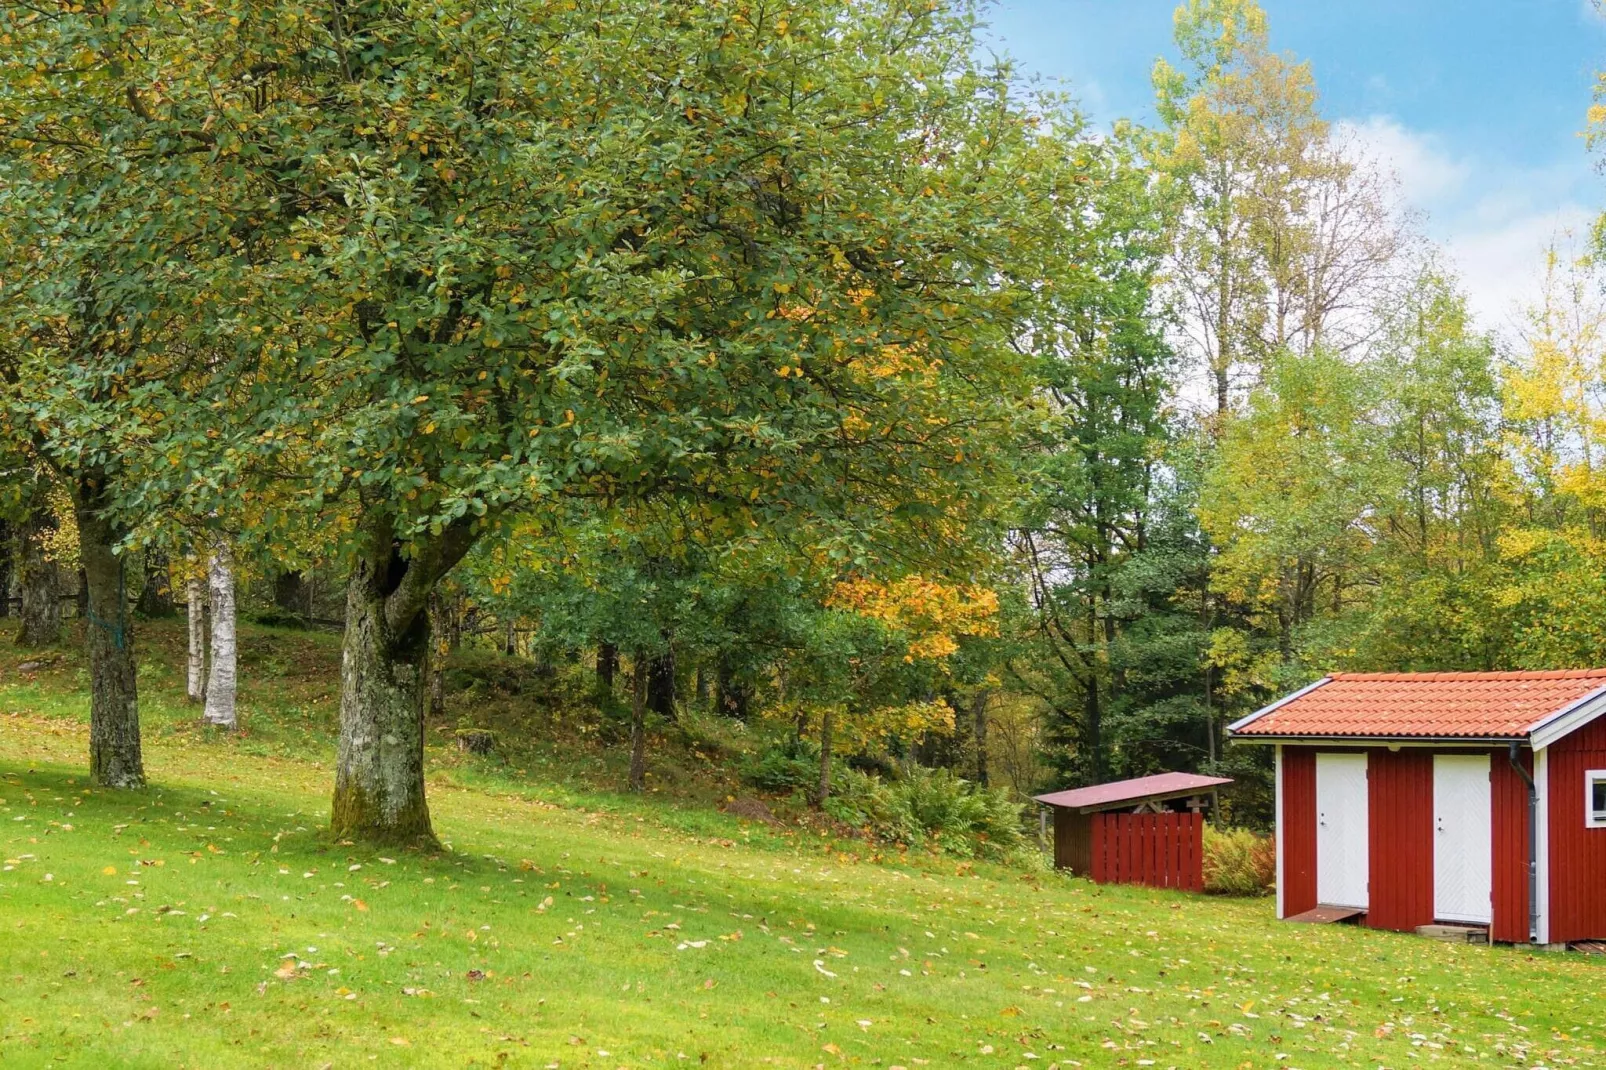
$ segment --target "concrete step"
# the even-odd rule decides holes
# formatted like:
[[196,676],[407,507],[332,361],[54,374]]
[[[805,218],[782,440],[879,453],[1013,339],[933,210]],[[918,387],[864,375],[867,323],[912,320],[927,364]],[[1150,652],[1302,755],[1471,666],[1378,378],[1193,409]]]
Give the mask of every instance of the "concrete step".
[[1455,943],[1469,943],[1484,944],[1488,943],[1488,928],[1484,926],[1452,924],[1429,924],[1418,926],[1415,930],[1417,934],[1433,939]]

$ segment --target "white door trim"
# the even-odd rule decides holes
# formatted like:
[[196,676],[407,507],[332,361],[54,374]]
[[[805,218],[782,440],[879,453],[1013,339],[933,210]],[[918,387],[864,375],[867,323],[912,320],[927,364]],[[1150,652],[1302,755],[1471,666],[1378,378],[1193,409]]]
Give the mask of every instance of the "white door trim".
[[1537,841],[1535,853],[1537,874],[1537,944],[1549,944],[1550,868],[1548,834],[1548,798],[1549,794],[1548,773],[1548,747],[1539,747],[1534,752],[1534,777],[1536,789],[1536,812],[1534,824],[1534,834]]
[[1284,825],[1283,746],[1279,744],[1274,747],[1274,788],[1275,808],[1274,813],[1276,918],[1281,919],[1286,917],[1284,897],[1285,878]]

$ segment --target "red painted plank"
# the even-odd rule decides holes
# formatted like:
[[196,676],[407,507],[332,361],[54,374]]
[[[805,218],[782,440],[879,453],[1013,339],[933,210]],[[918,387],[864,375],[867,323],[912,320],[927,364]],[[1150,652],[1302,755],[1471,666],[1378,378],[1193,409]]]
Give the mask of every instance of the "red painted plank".
[[1549,902],[1550,920],[1548,937],[1551,942],[1606,938],[1606,895],[1601,894],[1602,877],[1606,875],[1606,828],[1589,828],[1586,824],[1584,782],[1587,769],[1606,769],[1606,721],[1596,721],[1550,746],[1547,759],[1550,890]]
[[1202,845],[1204,822],[1203,813],[1195,813],[1193,827],[1189,843],[1191,854],[1190,876],[1191,880],[1191,891],[1203,892],[1203,849]]
[[1433,828],[1433,752],[1425,749],[1405,749],[1394,752],[1379,747],[1368,752],[1368,786],[1370,882],[1367,926],[1407,932],[1434,921]]
[[[1511,768],[1507,751],[1497,751],[1492,754],[1492,918],[1490,940],[1525,944],[1530,939],[1528,790],[1525,781]],[[1532,752],[1524,751],[1522,755],[1523,768],[1532,771]]]
[[1103,882],[1108,878],[1105,863],[1105,814],[1093,814],[1091,822],[1091,843],[1090,876],[1096,882]]
[[1107,871],[1107,880],[1113,883],[1121,883],[1125,881],[1124,864],[1125,853],[1124,848],[1125,831],[1123,827],[1121,815],[1112,815],[1107,821],[1109,863]]
[[1160,888],[1202,890],[1202,815],[1192,812],[1155,814],[1094,814],[1092,824],[1092,875],[1095,880],[1106,883],[1131,883]]
[[1187,853],[1186,846],[1192,834],[1192,814],[1179,815],[1174,835],[1174,851],[1173,855],[1175,870],[1173,887],[1185,889],[1189,888],[1187,877],[1188,871],[1186,857]]
[[1178,859],[1180,883],[1180,887],[1190,891],[1197,890],[1193,880],[1193,854],[1191,847],[1195,835],[1199,833],[1195,819],[1199,814],[1191,814],[1180,836],[1181,846]]
[[1285,917],[1305,912],[1317,906],[1316,870],[1315,751],[1311,747],[1284,746],[1282,764],[1282,812],[1280,816],[1282,843],[1283,912]]

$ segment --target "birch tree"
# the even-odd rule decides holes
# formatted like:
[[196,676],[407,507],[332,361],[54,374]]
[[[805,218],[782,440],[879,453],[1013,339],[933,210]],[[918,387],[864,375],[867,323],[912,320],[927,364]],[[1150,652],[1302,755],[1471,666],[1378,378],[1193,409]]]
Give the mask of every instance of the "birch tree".
[[1175,38],[1183,63],[1157,62],[1153,74],[1162,126],[1153,143],[1152,160],[1171,195],[1176,213],[1170,272],[1188,350],[1207,372],[1218,434],[1238,387],[1255,382],[1263,365],[1285,348],[1308,354],[1321,346],[1341,353],[1368,341],[1381,326],[1374,312],[1389,283],[1405,279],[1410,233],[1396,210],[1392,179],[1354,145],[1337,139],[1319,112],[1316,85],[1309,65],[1272,50],[1266,13],[1254,0],[1190,0],[1177,9]]
[[187,697],[191,702],[204,703],[206,696],[206,654],[208,637],[207,618],[208,587],[207,581],[197,574],[191,574],[186,582],[187,622]]
[[208,559],[208,586],[210,617],[210,638],[203,720],[207,723],[230,729],[236,728],[236,625],[235,580],[232,555],[227,543],[219,539]]

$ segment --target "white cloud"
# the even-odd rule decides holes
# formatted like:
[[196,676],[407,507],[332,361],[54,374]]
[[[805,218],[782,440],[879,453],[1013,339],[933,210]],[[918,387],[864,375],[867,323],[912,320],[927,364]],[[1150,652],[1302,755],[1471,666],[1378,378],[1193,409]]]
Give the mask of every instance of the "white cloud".
[[1419,210],[1430,211],[1436,202],[1459,195],[1472,172],[1468,162],[1453,157],[1433,136],[1414,133],[1389,116],[1372,116],[1362,121],[1342,120],[1335,124],[1335,131],[1341,140],[1349,143],[1358,156],[1375,160],[1396,173],[1408,204]]
[[1438,136],[1408,129],[1390,116],[1373,116],[1363,120],[1344,120],[1335,125],[1360,155],[1370,158],[1396,174],[1403,203],[1422,217],[1424,230],[1441,248],[1460,275],[1474,314],[1486,328],[1503,329],[1510,325],[1519,307],[1535,297],[1546,246],[1583,238],[1598,213],[1603,191],[1583,152],[1546,166],[1530,167],[1453,151]]
[[1552,244],[1574,247],[1590,227],[1596,213],[1580,204],[1567,203],[1550,210],[1515,215],[1503,223],[1483,228],[1469,228],[1443,240],[1452,263],[1458,268],[1473,311],[1484,326],[1502,330],[1510,327],[1522,308],[1537,299],[1545,249]]

